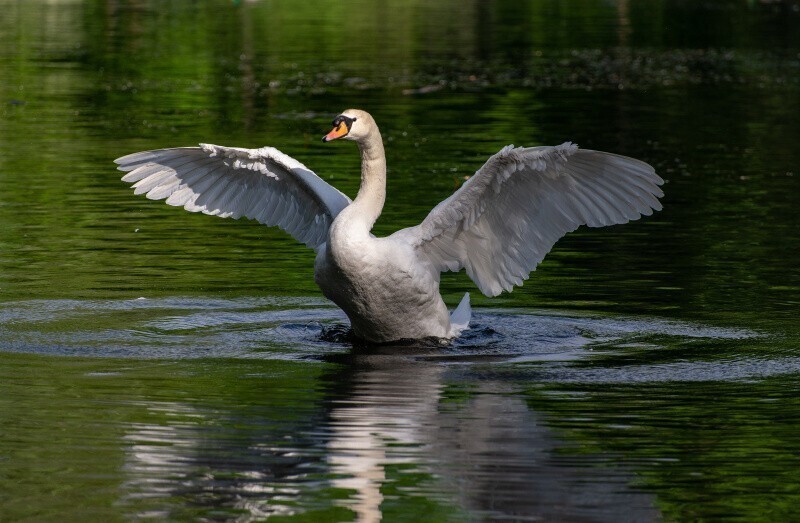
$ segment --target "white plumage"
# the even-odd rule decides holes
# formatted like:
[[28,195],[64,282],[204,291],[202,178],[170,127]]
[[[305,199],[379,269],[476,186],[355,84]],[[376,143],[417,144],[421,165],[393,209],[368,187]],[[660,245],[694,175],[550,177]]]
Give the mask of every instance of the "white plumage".
[[349,198],[322,180],[299,162],[274,148],[246,149],[202,144],[199,148],[192,147],[165,149],[136,153],[116,159],[120,170],[130,171],[121,179],[126,182],[137,182],[133,186],[135,195],[144,194],[151,199],[165,199],[169,205],[184,207],[188,211],[235,218],[246,217],[267,225],[281,227],[299,241],[316,250],[326,240],[327,232],[335,216],[351,202]]
[[386,166],[382,140],[376,124],[367,112],[350,109],[334,120],[334,129],[323,140],[342,138],[357,141],[362,157],[362,184],[354,202],[297,161],[273,148],[245,149],[203,144],[198,148],[176,148],[135,153],[116,160],[120,170],[128,171],[122,180],[134,183],[135,192],[191,211],[232,218],[245,217],[284,229],[297,240],[316,250],[315,279],[325,295],[346,311],[356,335],[373,343],[431,336],[445,338],[456,336],[468,325],[470,316],[468,294],[451,317],[438,292],[440,272],[464,269],[485,296],[495,296],[524,282],[560,237],[582,225],[593,227],[624,223],[660,209],[662,179],[645,162],[614,154],[580,149],[569,142],[555,147],[515,148],[509,145],[490,158],[458,191],[436,206],[419,225],[404,229],[382,239],[369,233],[385,201]]

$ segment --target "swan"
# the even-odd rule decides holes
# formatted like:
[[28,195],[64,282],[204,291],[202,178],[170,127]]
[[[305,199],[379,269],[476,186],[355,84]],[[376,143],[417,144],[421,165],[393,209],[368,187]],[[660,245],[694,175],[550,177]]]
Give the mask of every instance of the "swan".
[[494,155],[452,195],[437,205],[420,224],[398,231],[387,237],[377,237],[370,233],[386,199],[386,162],[382,137],[372,115],[362,110],[348,109],[334,118],[332,130],[322,138],[324,143],[340,139],[355,141],[361,154],[361,184],[353,201],[302,164],[272,147],[251,149],[204,144],[139,152],[116,159],[123,181],[133,183],[134,192],[194,212],[237,219],[243,217],[281,228],[315,251],[315,280],[324,295],[346,312],[356,337],[376,343],[432,337],[450,339],[468,327],[471,315],[468,292],[451,315],[439,293],[440,273],[464,269],[481,292],[490,298],[523,283],[560,237],[582,225],[594,227],[625,223],[661,209],[662,180],[648,164],[630,157],[579,148],[568,141],[558,146],[522,147],[506,146]]

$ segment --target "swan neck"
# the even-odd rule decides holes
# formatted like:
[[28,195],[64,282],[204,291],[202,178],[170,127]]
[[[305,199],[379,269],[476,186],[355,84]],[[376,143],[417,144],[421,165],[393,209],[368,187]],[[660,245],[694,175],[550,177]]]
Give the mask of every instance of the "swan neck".
[[372,132],[364,139],[358,142],[361,155],[361,181],[360,188],[353,205],[357,206],[364,220],[368,230],[370,230],[381,213],[386,197],[386,159],[382,139],[378,129],[374,128]]

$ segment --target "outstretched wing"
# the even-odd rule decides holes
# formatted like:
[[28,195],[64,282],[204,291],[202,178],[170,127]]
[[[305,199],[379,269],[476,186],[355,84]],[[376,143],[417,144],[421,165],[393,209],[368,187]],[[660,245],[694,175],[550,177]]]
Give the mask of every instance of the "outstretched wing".
[[351,203],[350,199],[297,161],[274,148],[247,149],[203,144],[199,147],[175,148],[134,153],[115,160],[121,171],[129,171],[121,180],[134,183],[135,194],[144,194],[151,199],[166,199],[166,204],[183,207],[188,211],[233,218],[248,217],[266,225],[281,227],[299,241],[314,249],[326,241],[328,228],[338,213]]
[[537,266],[559,238],[583,224],[593,227],[624,223],[662,208],[658,198],[664,195],[659,187],[663,182],[650,165],[635,159],[608,153],[581,149],[569,142],[553,147],[515,148],[509,145],[493,156],[458,191],[435,207],[420,225],[399,231],[396,235],[410,243],[440,271],[456,271],[463,268],[485,295],[495,296],[522,283]]

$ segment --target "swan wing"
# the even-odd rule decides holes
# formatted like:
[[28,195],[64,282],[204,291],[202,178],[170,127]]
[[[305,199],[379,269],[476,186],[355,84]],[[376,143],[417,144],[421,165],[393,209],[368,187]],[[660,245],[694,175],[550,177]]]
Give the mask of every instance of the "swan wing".
[[398,231],[398,236],[411,244],[440,271],[455,271],[465,268],[468,275],[486,296],[495,296],[523,283],[560,237],[582,225],[597,227],[628,222],[662,208],[658,199],[664,195],[659,186],[664,182],[647,163],[620,155],[581,149],[568,142],[554,147],[515,148],[509,145],[493,156],[455,193],[435,207],[418,226]]
[[249,149],[200,144],[200,147],[169,148],[136,153],[116,159],[119,170],[128,172],[121,180],[132,183],[136,194],[144,194],[151,199],[166,199],[166,204],[183,207],[189,211],[236,219],[246,217],[267,225],[280,227],[299,241],[316,250],[326,240],[328,228],[337,214],[351,202],[348,197],[324,181],[298,161],[272,147]]

